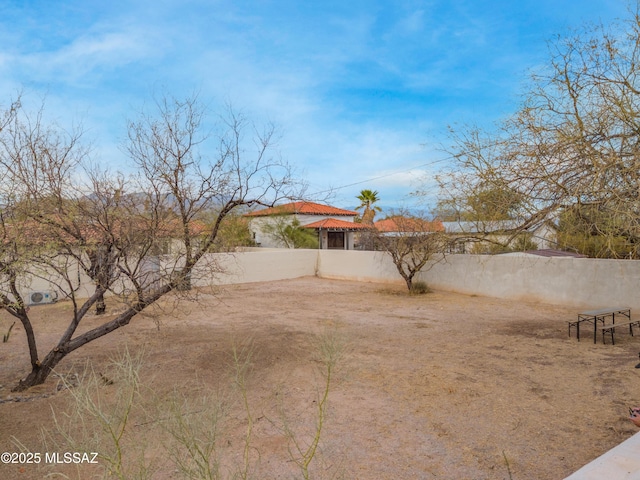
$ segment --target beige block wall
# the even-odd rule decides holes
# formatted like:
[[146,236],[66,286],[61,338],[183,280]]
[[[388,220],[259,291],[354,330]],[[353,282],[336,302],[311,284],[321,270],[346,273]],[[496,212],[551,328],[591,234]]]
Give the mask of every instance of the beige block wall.
[[78,269],[77,263],[70,262],[68,269],[69,274],[70,284],[62,279],[60,276],[42,269],[33,269],[34,274],[21,277],[18,284],[18,290],[28,304],[31,293],[38,292],[53,292],[54,296],[57,295],[59,301],[67,297],[73,291],[78,297],[85,298],[90,296],[94,289],[90,279],[82,270]]
[[322,278],[352,280],[357,281],[401,284],[405,283],[398,273],[388,254],[381,252],[361,251],[319,250],[318,252],[317,275]]
[[446,262],[435,266],[420,277],[435,288],[471,294],[483,295],[500,298],[519,299],[586,308],[592,308],[614,306],[627,306],[631,308],[640,308],[640,296],[637,291],[640,286],[640,261],[573,258],[519,257],[500,255],[452,255],[447,257]]
[[[448,255],[445,261],[422,273],[417,277],[436,289],[501,298],[516,299],[571,306],[582,309],[612,306],[627,306],[633,309],[640,309],[640,261],[616,260],[475,255]],[[316,275],[322,278],[340,279],[356,281],[404,284],[389,256],[381,252],[328,250],[282,249],[258,249],[226,254],[209,254],[193,273],[191,282],[196,286],[271,281]],[[24,291],[59,290],[54,284],[38,278],[33,278],[22,286]],[[91,282],[82,274],[78,296],[88,296],[93,290]]]
[[248,251],[233,253],[209,254],[205,256],[204,260],[195,270],[192,276],[193,285],[200,286],[215,284],[227,284],[271,281],[295,278],[305,276],[312,276],[316,274],[317,249],[248,249]]
[[[627,306],[634,309],[640,309],[640,261],[573,258],[549,258],[532,256],[522,257],[503,255],[448,255],[444,261],[421,273],[416,277],[436,289],[501,298],[532,301],[571,306],[582,309],[612,306]],[[377,252],[363,252],[319,251],[318,272],[320,277],[387,283],[403,283],[401,278],[388,255]]]

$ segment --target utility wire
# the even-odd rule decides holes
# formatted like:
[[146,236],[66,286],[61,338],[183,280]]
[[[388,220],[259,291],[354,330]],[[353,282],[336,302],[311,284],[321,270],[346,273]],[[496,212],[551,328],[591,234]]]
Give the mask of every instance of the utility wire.
[[344,185],[337,187],[333,187],[329,189],[316,192],[309,195],[313,196],[328,193],[329,193],[346,188],[359,185],[373,181],[386,178],[411,171],[415,169],[434,165],[435,164],[450,160],[455,157],[451,156],[446,158],[433,161],[402,170],[374,177],[361,181],[356,182],[349,184]]

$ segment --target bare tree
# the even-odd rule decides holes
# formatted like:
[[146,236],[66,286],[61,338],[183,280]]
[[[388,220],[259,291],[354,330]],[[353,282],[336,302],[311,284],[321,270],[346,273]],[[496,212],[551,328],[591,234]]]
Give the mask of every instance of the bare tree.
[[375,236],[375,242],[378,248],[389,254],[399,273],[406,283],[408,290],[412,292],[414,279],[417,274],[430,268],[444,258],[448,243],[448,239],[440,222],[430,220],[401,211],[377,223],[375,229],[371,231]]
[[575,211],[586,204],[592,214],[591,231],[605,239],[605,243],[619,243],[625,256],[640,259],[640,86],[640,15],[635,10],[628,20],[614,24],[610,28],[603,26],[588,27],[569,36],[556,38],[550,45],[550,57],[545,69],[535,74],[519,110],[496,131],[486,132],[473,127],[453,130],[453,152],[457,160],[450,173],[439,177],[448,205],[465,205],[465,199],[476,198],[481,191],[508,191],[518,201],[509,214],[519,221],[511,233],[534,226],[569,209]]
[[[19,110],[0,133],[0,164],[6,171],[2,184],[3,201],[0,231],[2,241],[0,261],[0,306],[20,320],[26,331],[32,370],[15,388],[19,391],[44,382],[55,366],[69,353],[128,324],[136,315],[170,292],[185,289],[193,275],[212,275],[220,270],[207,254],[215,243],[224,219],[238,208],[258,204],[268,206],[285,197],[290,198],[294,186],[288,165],[272,154],[275,130],[271,127],[259,132],[242,116],[227,108],[220,133],[215,137],[205,131],[206,112],[195,97],[182,101],[167,96],[158,101],[154,114],[144,112],[128,125],[129,137],[125,149],[137,169],[129,178],[90,166],[88,152],[81,142],[81,132],[67,132],[54,125],[45,125],[40,111],[35,117]],[[40,277],[50,282],[73,306],[68,325],[55,346],[42,357],[37,345],[24,292],[33,277]],[[125,309],[97,326],[78,333],[78,328],[90,310],[97,306],[98,313],[104,310],[104,295],[116,294],[125,304]],[[79,290],[78,271],[93,279],[94,291],[86,293]],[[215,217],[208,227],[197,219],[206,210],[215,211]],[[253,142],[246,144],[246,129],[253,129]]]

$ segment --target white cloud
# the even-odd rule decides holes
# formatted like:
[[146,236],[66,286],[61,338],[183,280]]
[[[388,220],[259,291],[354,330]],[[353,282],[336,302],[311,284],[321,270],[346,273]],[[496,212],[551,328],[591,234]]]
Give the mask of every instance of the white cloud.
[[558,20],[548,11],[553,2],[544,0],[544,9],[533,2],[503,2],[492,12],[470,0],[451,2],[422,1],[388,2],[292,2],[285,8],[274,8],[278,2],[235,2],[231,0],[104,2],[100,5],[72,0],[63,9],[43,0],[35,0],[9,18],[1,19],[0,88],[9,93],[24,85],[47,97],[47,109],[64,118],[86,117],[88,127],[106,161],[116,156],[117,136],[122,134],[125,117],[131,117],[158,85],[179,97],[199,91],[204,101],[212,101],[214,107],[227,99],[253,119],[270,119],[283,128],[282,154],[305,171],[316,191],[356,183],[353,188],[339,190],[345,202],[351,202],[361,188],[377,188],[384,199],[401,198],[414,189],[415,178],[438,167],[428,162],[443,155],[424,147],[431,131],[479,114],[495,120],[495,111],[514,89],[513,76],[530,62],[534,51],[546,48],[527,41],[549,29],[540,19]]
[[17,52],[4,56],[0,64],[0,68],[19,77],[43,83],[91,84],[97,75],[113,71],[135,62],[147,62],[161,54],[163,42],[150,32],[144,32],[134,28],[127,30],[120,30],[93,32],[87,32],[66,44],[62,44],[48,50]]
[[398,171],[388,170],[374,173],[372,182],[378,187],[383,188],[387,187],[392,188],[396,188],[400,187],[405,189],[409,192],[415,190],[425,176],[426,177],[432,175],[431,171],[426,169],[416,168],[403,171]]

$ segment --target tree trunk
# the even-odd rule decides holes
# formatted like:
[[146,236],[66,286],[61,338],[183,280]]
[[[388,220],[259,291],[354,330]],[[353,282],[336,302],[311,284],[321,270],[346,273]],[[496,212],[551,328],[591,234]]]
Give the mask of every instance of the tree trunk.
[[[171,284],[165,286],[159,290],[152,296],[131,306],[114,319],[103,324],[67,341],[62,340],[58,345],[49,352],[42,362],[35,362],[32,366],[32,371],[26,378],[22,379],[19,383],[12,391],[23,391],[33,386],[44,383],[50,374],[60,361],[68,354],[90,342],[108,334],[124,326],[128,325],[131,319],[142,310],[175,288],[175,285]],[[190,273],[191,267],[182,271]]]
[[373,225],[373,220],[375,215],[375,211],[366,207],[364,213],[363,211],[362,219],[362,223],[368,225]]
[[96,302],[96,309],[95,311],[96,315],[101,315],[105,313],[106,311],[106,305],[104,297],[104,295],[100,295]]
[[26,390],[30,387],[44,383],[52,371],[65,356],[68,353],[59,348],[54,348],[45,358],[42,362],[39,362],[32,366],[32,370],[29,375],[20,381],[17,386],[11,390],[15,392],[20,392]]
[[405,276],[405,281],[408,289],[411,293],[412,287],[412,276]]
[[26,334],[30,357],[31,365],[38,365],[38,353],[35,335],[33,329],[33,327],[28,316],[26,308],[18,312],[18,317],[22,324]]

